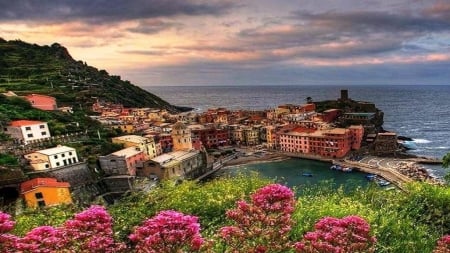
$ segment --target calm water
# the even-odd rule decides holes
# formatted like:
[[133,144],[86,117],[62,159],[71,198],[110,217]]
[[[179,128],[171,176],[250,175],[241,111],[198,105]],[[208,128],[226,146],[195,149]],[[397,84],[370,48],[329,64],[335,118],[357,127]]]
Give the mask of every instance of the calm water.
[[[272,108],[284,103],[303,104],[308,96],[317,101],[326,100],[333,100],[339,97],[341,89],[348,89],[350,98],[357,100],[373,102],[380,109],[384,112],[384,129],[394,131],[401,135],[413,138],[419,149],[413,152],[416,154],[442,158],[441,157],[450,151],[450,86],[421,86],[417,85],[411,86],[385,86],[378,86],[175,86],[159,87],[151,86],[143,88],[161,97],[174,105],[194,107],[199,111],[214,107],[225,107],[231,109],[241,109],[258,110]],[[436,167],[429,167],[438,175],[443,175],[443,169]]]
[[[234,175],[242,173],[249,173],[253,171],[257,172],[261,175],[268,178],[274,178],[290,187],[296,187],[300,190],[303,187],[320,183],[326,181],[327,184],[333,184],[334,187],[342,186],[347,190],[352,189],[358,186],[367,186],[370,182],[365,177],[365,173],[355,171],[350,173],[341,172],[329,169],[331,164],[322,162],[299,159],[290,159],[284,161],[263,163],[240,165],[238,166],[228,167],[221,172],[227,175]],[[312,177],[303,176],[303,173],[308,173],[312,174]]]

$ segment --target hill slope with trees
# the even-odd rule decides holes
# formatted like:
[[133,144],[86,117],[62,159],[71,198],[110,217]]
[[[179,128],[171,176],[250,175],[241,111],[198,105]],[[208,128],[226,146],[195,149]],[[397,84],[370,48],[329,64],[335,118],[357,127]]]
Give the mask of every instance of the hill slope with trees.
[[12,91],[19,95],[26,95],[32,93],[44,94],[55,97],[59,106],[71,106],[78,105],[89,106],[97,99],[110,102],[122,104],[126,107],[148,107],[166,109],[172,112],[182,111],[191,109],[174,106],[155,95],[144,90],[128,81],[122,80],[120,76],[109,75],[105,70],[99,70],[82,61],[77,61],[73,59],[66,48],[57,43],[47,46],[26,43],[20,40],[8,41],[0,38],[0,92]]

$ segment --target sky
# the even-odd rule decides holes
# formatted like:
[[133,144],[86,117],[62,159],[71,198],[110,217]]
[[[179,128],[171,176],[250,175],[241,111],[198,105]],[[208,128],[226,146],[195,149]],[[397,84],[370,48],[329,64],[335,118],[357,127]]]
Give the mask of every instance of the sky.
[[84,61],[98,69],[102,69],[140,86],[189,85],[308,85],[325,84],[329,85],[358,84],[364,85],[425,84],[450,85],[450,0],[226,0],[13,0],[0,0],[0,37],[7,40],[20,40],[41,45],[50,45],[56,42],[66,47],[74,59]]

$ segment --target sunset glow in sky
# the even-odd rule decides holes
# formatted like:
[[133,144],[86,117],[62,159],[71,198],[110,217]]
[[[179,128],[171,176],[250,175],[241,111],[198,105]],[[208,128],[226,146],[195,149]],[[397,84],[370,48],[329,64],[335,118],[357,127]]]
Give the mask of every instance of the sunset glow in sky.
[[307,0],[246,0],[242,1],[220,0],[20,0],[11,1],[0,0],[0,37],[9,40],[19,39],[26,42],[47,45],[57,42],[66,47],[75,59],[85,61],[90,65],[117,75],[138,85],[214,85],[369,84],[441,84],[450,85],[450,0],[335,0],[329,1]]

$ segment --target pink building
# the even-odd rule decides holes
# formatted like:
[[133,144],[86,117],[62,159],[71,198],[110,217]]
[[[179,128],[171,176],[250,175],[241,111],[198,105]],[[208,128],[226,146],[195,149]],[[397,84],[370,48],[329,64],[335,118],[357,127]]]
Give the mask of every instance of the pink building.
[[31,94],[24,97],[31,103],[32,107],[43,110],[49,111],[56,110],[57,108],[56,100],[54,97],[38,94]]
[[[280,149],[285,152],[298,153],[313,155],[318,155],[323,157],[336,158],[344,157],[353,147],[358,147],[362,139],[362,135],[359,128],[354,127],[354,130],[340,128],[336,128],[323,130],[319,130],[312,128],[307,128],[299,127],[288,132],[280,133]],[[353,145],[354,141],[356,145]]]

